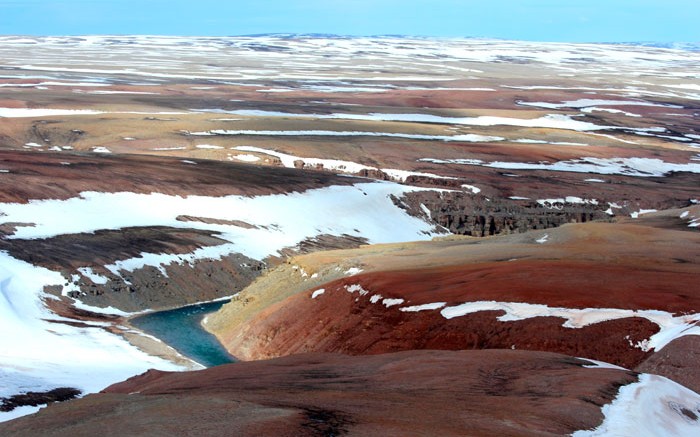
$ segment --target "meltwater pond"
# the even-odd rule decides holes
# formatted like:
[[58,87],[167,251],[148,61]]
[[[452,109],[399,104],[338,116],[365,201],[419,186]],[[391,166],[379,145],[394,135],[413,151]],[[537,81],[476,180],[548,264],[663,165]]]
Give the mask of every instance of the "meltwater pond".
[[219,301],[208,303],[192,305],[172,310],[154,312],[134,318],[130,321],[132,325],[145,332],[156,337],[189,358],[207,367],[234,362],[235,360],[225,349],[214,336],[203,329],[201,322],[204,316],[217,310],[228,301]]

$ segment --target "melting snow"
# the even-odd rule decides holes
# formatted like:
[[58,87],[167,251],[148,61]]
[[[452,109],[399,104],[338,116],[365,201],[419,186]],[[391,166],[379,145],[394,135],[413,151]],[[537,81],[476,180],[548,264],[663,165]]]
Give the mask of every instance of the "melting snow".
[[179,146],[175,147],[161,147],[153,148],[150,150],[159,151],[168,151],[181,150],[185,150],[188,148],[185,146]]
[[260,160],[260,158],[254,155],[248,154],[239,154],[232,157],[240,161],[247,162],[256,162]]
[[388,298],[382,300],[382,304],[386,306],[388,308],[392,306],[403,304],[404,300],[399,298],[395,299]]
[[584,430],[573,433],[573,437],[636,436],[656,436],[679,437],[694,436],[700,434],[700,395],[666,378],[656,375],[640,374],[638,382],[621,387],[616,398],[611,403],[604,406],[602,410],[605,417],[602,424],[594,430]]
[[364,170],[380,170],[396,181],[405,182],[407,178],[412,176],[445,179],[456,179],[456,178],[427,173],[416,172],[394,169],[380,169],[349,161],[315,158],[304,158],[297,156],[262,148],[251,146],[237,146],[232,149],[247,152],[260,153],[278,157],[285,167],[291,168],[295,168],[295,162],[302,161],[305,167],[309,167],[313,168],[319,166],[327,170],[351,173],[358,173]]
[[354,284],[350,285],[347,285],[343,287],[350,293],[359,292],[359,294],[363,296],[369,293],[369,291],[364,289],[360,284]]
[[418,312],[428,310],[434,310],[439,309],[445,306],[447,302],[434,302],[436,303],[431,303],[413,306],[405,307],[398,309],[403,312]]
[[[44,285],[63,285],[66,279],[60,274],[16,259],[0,250],[0,330],[6,334],[0,343],[0,398],[27,391],[44,391],[59,387],[75,387],[87,393],[98,391],[111,384],[152,368],[164,370],[179,370],[180,368],[167,361],[147,355],[117,336],[96,327],[76,327],[49,321],[62,319],[46,309],[42,301]],[[10,414],[0,413],[0,421],[7,420],[29,410],[23,409]]]
[[481,189],[475,186],[466,184],[461,185],[461,187],[470,191],[474,194],[478,194],[480,191],[481,193]]
[[[33,200],[25,204],[12,203],[0,204],[0,221],[30,223],[35,225],[19,226],[10,238],[48,238],[60,235],[137,226],[159,226],[184,227],[216,232],[227,243],[200,248],[189,254],[142,254],[138,257],[118,261],[107,267],[114,274],[148,264],[159,268],[170,263],[183,263],[202,258],[213,258],[232,253],[242,253],[258,260],[320,233],[359,235],[374,243],[429,239],[433,236],[432,226],[396,207],[389,196],[423,189],[383,182],[335,186],[293,193],[254,197],[238,196],[213,197],[199,196],[180,197],[154,193],[149,194],[84,192],[78,197],[65,200]],[[66,279],[59,273],[32,266],[0,252],[0,330],[7,333],[0,345],[0,391],[8,395],[28,390],[44,390],[62,386],[74,386],[87,392],[95,392],[110,384],[152,368],[175,370],[176,366],[140,352],[118,337],[96,328],[79,328],[45,321],[58,318],[47,309],[41,300],[44,285],[65,285]],[[204,216],[226,220],[238,220],[258,224],[258,228],[246,229],[235,225],[177,221],[180,215]],[[97,282],[104,282],[104,278],[85,267],[81,273]],[[353,290],[367,295],[359,285]],[[75,284],[70,284],[65,290],[75,290]]]
[[448,319],[482,311],[502,311],[506,313],[497,319],[503,321],[509,321],[522,320],[535,317],[558,317],[566,320],[562,326],[569,328],[579,328],[589,325],[611,320],[634,317],[640,317],[658,325],[661,330],[637,346],[646,351],[651,350],[659,351],[670,342],[677,338],[687,335],[700,335],[700,326],[695,326],[700,319],[700,314],[693,314],[676,316],[667,312],[655,310],[636,310],[600,308],[575,309],[552,307],[546,305],[509,302],[483,301],[476,301],[445,308],[441,312],[442,316]]
[[547,233],[540,238],[536,240],[535,241],[540,244],[543,244],[547,242],[549,237],[549,236]]
[[109,280],[108,278],[102,275],[97,274],[89,267],[83,267],[76,270],[82,274],[82,275],[88,278],[95,284],[102,285],[106,284]]
[[640,209],[639,211],[633,212],[629,215],[631,215],[631,218],[637,218],[641,215],[650,213],[657,212],[657,210],[655,209]]
[[566,115],[556,114],[548,114],[542,117],[534,119],[526,119],[490,116],[466,117],[447,117],[428,114],[404,114],[382,113],[356,114],[337,113],[331,114],[301,114],[271,111],[251,110],[235,110],[226,112],[238,115],[249,116],[301,118],[326,119],[341,119],[371,121],[391,121],[425,123],[483,126],[496,126],[500,125],[509,126],[559,129],[581,131],[590,131],[610,129],[610,126],[600,126],[592,123],[575,120]]
[[472,134],[455,135],[451,136],[437,135],[409,134],[399,133],[377,132],[349,131],[309,130],[282,131],[260,130],[211,130],[213,131],[192,132],[188,132],[189,135],[199,136],[226,135],[234,136],[238,135],[259,136],[338,136],[343,137],[362,136],[389,137],[422,140],[436,140],[450,142],[493,142],[505,140],[504,138],[495,136],[487,136]]
[[325,293],[325,289],[321,288],[321,289],[316,290],[312,293],[311,298],[314,299],[315,299],[324,293]]
[[495,168],[517,170],[542,170],[583,173],[614,174],[641,177],[659,177],[671,172],[683,172],[700,173],[700,164],[689,163],[685,164],[670,163],[654,158],[607,158],[583,157],[583,158],[551,163],[546,162],[534,163],[506,162],[497,161],[489,163],[476,159],[445,159],[423,158],[418,161],[445,164],[475,165]]
[[102,111],[86,110],[53,109],[25,108],[0,108],[0,117],[11,118],[37,117],[52,116],[79,115],[87,115],[102,114]]
[[629,370],[622,367],[616,365],[601,361],[594,360],[589,358],[580,358],[580,359],[588,361],[594,364],[589,365],[585,365],[582,367],[589,368],[614,369],[619,370]]
[[580,100],[565,101],[560,103],[538,102],[525,102],[521,101],[517,102],[519,105],[545,108],[550,109],[573,108],[577,109],[598,106],[646,106],[659,107],[682,108],[682,106],[674,105],[653,103],[645,101],[613,100],[587,99],[578,99]]
[[641,115],[620,110],[616,109],[607,108],[590,107],[582,109],[582,112],[587,113],[591,113],[595,111],[600,112],[605,112],[609,113],[620,114],[630,117],[634,117],[638,118],[642,117]]
[[575,196],[568,196],[565,198],[537,199],[537,203],[547,208],[552,209],[562,209],[565,203],[572,204],[585,204],[598,205],[598,201],[594,199],[583,199],[579,197]]

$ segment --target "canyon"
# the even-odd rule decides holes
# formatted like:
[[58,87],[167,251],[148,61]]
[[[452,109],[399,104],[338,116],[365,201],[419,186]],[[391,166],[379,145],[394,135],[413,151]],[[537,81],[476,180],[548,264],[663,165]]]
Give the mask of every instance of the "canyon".
[[[138,435],[215,435],[222,427],[242,435],[465,435],[578,435],[645,426],[687,436],[698,428],[698,300],[700,293],[700,149],[698,52],[633,45],[538,43],[473,39],[369,38],[273,35],[223,38],[114,36],[0,38],[0,327],[15,334],[0,341],[0,435],[93,433],[109,422],[116,432]],[[207,368],[129,323],[138,315],[231,297],[231,301],[203,322],[239,363]],[[642,387],[637,410],[618,413],[634,387]],[[63,390],[79,398],[51,404],[53,390]],[[664,420],[646,423],[652,411]]]

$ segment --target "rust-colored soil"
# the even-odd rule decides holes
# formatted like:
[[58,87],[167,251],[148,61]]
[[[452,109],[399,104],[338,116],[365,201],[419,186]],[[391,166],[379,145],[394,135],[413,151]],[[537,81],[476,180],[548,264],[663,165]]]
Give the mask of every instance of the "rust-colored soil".
[[[637,345],[658,331],[657,325],[643,318],[627,318],[597,323],[580,328],[563,327],[563,318],[539,317],[515,321],[498,321],[503,311],[484,311],[447,319],[436,309],[405,313],[401,308],[439,302],[449,306],[478,301],[514,302],[545,305],[556,308],[612,308],[630,310],[659,310],[677,314],[693,313],[700,305],[700,288],[695,286],[700,278],[700,233],[618,223],[585,223],[523,234],[485,239],[447,239],[430,242],[365,247],[360,249],[312,254],[298,257],[288,262],[318,275],[313,279],[300,279],[283,268],[263,276],[207,322],[207,327],[215,332],[232,353],[242,359],[258,359],[303,352],[326,351],[360,354],[416,349],[454,349],[510,348],[551,351],[601,360],[632,368],[650,356]],[[351,276],[340,273],[351,265],[364,270]],[[388,307],[382,303],[385,298],[403,300]],[[275,282],[287,281],[287,288],[276,290]],[[360,285],[366,294],[347,291]],[[326,290],[312,299],[313,291]]]
[[201,195],[220,196],[236,194],[241,195],[259,195],[300,191],[332,185],[346,185],[356,181],[326,173],[279,168],[254,166],[243,164],[204,160],[196,160],[194,164],[167,157],[128,155],[117,156],[94,154],[59,154],[13,151],[0,151],[0,168],[10,171],[0,178],[0,202],[25,202],[29,199],[64,199],[76,196],[83,191],[117,192],[124,191],[140,193],[155,192],[174,195]]
[[171,435],[302,436],[332,435],[393,436],[494,436],[552,436],[595,427],[602,421],[600,407],[613,399],[619,386],[636,381],[636,373],[618,370],[582,368],[587,362],[556,354],[489,350],[485,351],[417,351],[359,357],[324,354],[301,355],[266,361],[232,364],[189,373],[168,373],[152,371],[108,388],[103,393],[49,407],[36,415],[0,424],[0,434],[5,436],[124,435],[167,436]]

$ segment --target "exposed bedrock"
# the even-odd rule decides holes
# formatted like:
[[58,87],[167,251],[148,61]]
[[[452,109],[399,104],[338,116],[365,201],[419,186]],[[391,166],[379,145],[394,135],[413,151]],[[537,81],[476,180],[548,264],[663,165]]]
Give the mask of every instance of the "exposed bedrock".
[[[84,303],[98,307],[112,307],[127,311],[169,308],[231,295],[248,285],[264,268],[266,264],[240,254],[230,254],[217,259],[186,259],[187,254],[200,247],[219,245],[225,243],[213,233],[199,230],[162,227],[140,227],[117,230],[103,230],[93,233],[61,235],[45,239],[0,239],[0,248],[6,250],[14,257],[62,273],[66,279],[66,285],[73,284],[75,290],[67,293],[69,297],[77,298]],[[182,255],[180,263],[171,263],[158,268],[148,265],[128,271],[115,267],[108,269],[104,267],[121,260],[140,258],[143,253]],[[92,274],[86,275],[77,270],[88,267]],[[59,295],[61,287],[53,287],[51,291]]]
[[140,311],[146,309],[165,309],[228,296],[240,291],[265,269],[265,264],[239,254],[230,254],[217,259],[203,259],[181,264],[173,263],[160,267],[146,266],[130,272],[122,272],[120,276],[110,275],[107,284],[93,284],[83,278],[80,287],[81,292],[70,292],[70,296],[78,299],[86,304],[99,307],[111,306],[124,311]]
[[[460,191],[443,192],[429,191],[409,192],[402,199],[395,198],[394,203],[416,216],[429,217],[433,222],[455,234],[478,237],[525,232],[531,230],[554,228],[567,223],[584,223],[592,221],[611,221],[615,218],[605,211],[611,212],[616,215],[627,216],[640,209],[640,204],[647,209],[656,209],[660,210],[690,206],[689,198],[659,198],[651,193],[643,199],[635,199],[635,202],[609,201],[620,208],[611,209],[608,203],[600,197],[593,202],[585,202],[589,199],[580,199],[582,203],[568,202],[563,198],[557,200],[549,199],[543,203],[539,203],[535,200],[513,200],[501,197],[489,198]],[[674,225],[666,221],[667,226]]]
[[620,386],[635,382],[638,377],[634,372],[612,369],[586,368],[587,361],[550,353],[488,350],[484,351],[410,351],[393,354],[350,357],[332,354],[307,354],[266,361],[248,362],[220,366],[197,372],[173,373],[151,371],[78,400],[52,405],[35,415],[0,424],[0,434],[7,436],[41,435],[48,436],[81,435],[149,435],[326,436],[335,435],[390,436],[464,436],[543,436],[566,435],[578,430],[594,428],[604,420],[600,408],[614,399]]
[[423,215],[421,204],[429,210],[431,218],[435,223],[455,234],[478,237],[525,232],[529,230],[553,228],[566,223],[583,223],[595,220],[609,221],[611,217],[594,205],[580,205],[562,204],[550,209],[537,204],[523,205],[507,200],[488,200],[481,196],[477,197],[463,192],[416,192],[408,193],[403,200],[395,199],[396,205],[401,205],[414,215]]
[[[308,253],[321,250],[358,247],[368,241],[364,238],[347,235],[338,236],[323,234],[302,241],[294,247],[283,249],[278,257],[270,257],[262,261],[256,260],[239,253],[228,254],[216,259],[192,259],[187,256],[197,249],[227,243],[214,232],[192,229],[165,227],[133,227],[116,230],[101,230],[93,233],[67,234],[45,239],[0,239],[0,250],[6,250],[15,258],[62,273],[66,279],[65,285],[73,285],[74,290],[67,292],[67,296],[78,299],[86,304],[97,307],[113,307],[127,312],[149,309],[164,309],[229,296],[242,290],[267,268],[282,262],[283,257]],[[127,270],[118,265],[119,261],[142,258],[143,254],[174,254],[175,262],[159,265],[149,265]],[[182,221],[209,220],[193,217],[181,217]],[[60,295],[62,287],[51,287],[50,291]],[[240,221],[237,226],[255,226]],[[90,274],[85,274],[85,268],[90,268]]]

